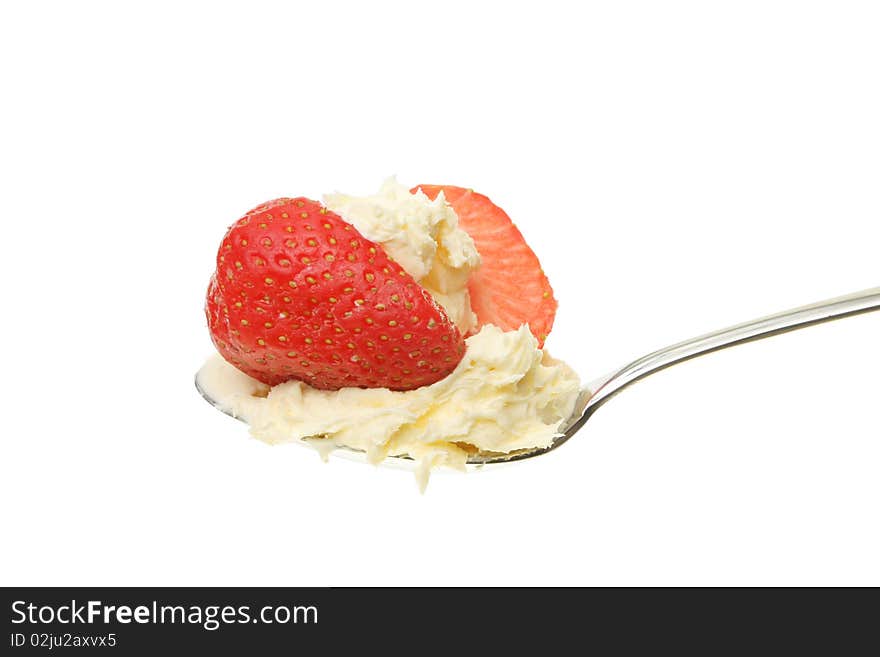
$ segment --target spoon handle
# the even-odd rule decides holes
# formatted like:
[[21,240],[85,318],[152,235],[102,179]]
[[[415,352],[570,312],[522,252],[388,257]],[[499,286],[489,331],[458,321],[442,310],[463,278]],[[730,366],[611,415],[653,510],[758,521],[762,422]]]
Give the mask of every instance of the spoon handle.
[[592,394],[584,410],[592,411],[611,396],[630,384],[660,370],[695,357],[733,346],[833,320],[873,311],[880,310],[880,286],[870,289],[796,308],[736,325],[684,341],[648,354],[628,364],[611,374],[591,384],[589,388]]

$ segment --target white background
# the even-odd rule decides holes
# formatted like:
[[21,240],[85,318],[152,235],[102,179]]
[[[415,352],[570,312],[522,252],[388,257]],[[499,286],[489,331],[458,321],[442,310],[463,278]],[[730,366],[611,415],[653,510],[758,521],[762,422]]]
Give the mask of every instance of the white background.
[[880,13],[871,2],[485,3],[429,3],[202,3],[6,3],[0,13],[3,100],[0,109],[3,425],[0,464],[0,582],[7,585],[718,584],[880,584],[880,383],[880,312],[713,354],[657,374],[612,400],[569,445],[540,459],[470,474],[436,474],[423,497],[407,471],[332,459],[328,466],[300,446],[269,447],[248,437],[246,427],[215,411],[196,394],[191,377],[212,350],[202,312],[203,296],[224,228],[251,207],[274,196],[373,191],[391,173],[403,182],[459,184],[486,193],[509,212],[540,256],[561,303],[549,349],[591,379],[657,347],[738,321],[880,284]]

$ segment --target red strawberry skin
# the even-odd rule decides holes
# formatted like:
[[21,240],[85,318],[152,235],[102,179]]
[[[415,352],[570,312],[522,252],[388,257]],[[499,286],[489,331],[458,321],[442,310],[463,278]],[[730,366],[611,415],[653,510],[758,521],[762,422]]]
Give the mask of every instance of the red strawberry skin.
[[552,328],[558,305],[549,282],[536,256],[507,214],[487,197],[472,190],[449,185],[421,185],[410,191],[421,190],[433,200],[441,190],[459,217],[459,226],[471,236],[481,257],[481,267],[470,275],[469,284],[471,303],[480,325],[491,323],[505,330],[515,330],[526,322],[542,347]]
[[333,390],[343,387],[384,387],[404,391],[433,383],[447,376],[462,358],[465,348],[461,334],[434,299],[376,244],[363,237],[354,227],[315,201],[304,198],[281,198],[256,207],[235,223],[227,232],[217,254],[217,268],[210,282],[205,308],[211,337],[220,354],[241,371],[271,386],[297,378],[316,388]]

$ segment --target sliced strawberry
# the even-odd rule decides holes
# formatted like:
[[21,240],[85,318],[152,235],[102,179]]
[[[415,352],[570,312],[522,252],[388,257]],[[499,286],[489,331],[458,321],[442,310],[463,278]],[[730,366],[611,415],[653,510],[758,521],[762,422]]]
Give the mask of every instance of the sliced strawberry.
[[205,310],[212,339],[221,355],[243,372],[270,385],[298,378],[317,388],[378,387],[406,390],[433,383],[447,376],[454,369],[465,351],[461,334],[434,299],[375,243],[363,237],[354,227],[313,200],[298,198],[276,200],[254,208],[229,229],[217,254],[217,269],[209,285]]
[[471,305],[481,325],[491,323],[505,330],[514,330],[526,322],[542,346],[552,327],[558,305],[549,282],[537,258],[507,214],[486,197],[471,190],[453,186],[421,185],[411,191],[420,189],[433,200],[441,190],[458,215],[460,227],[472,237],[482,260],[481,267],[471,275],[469,282]]

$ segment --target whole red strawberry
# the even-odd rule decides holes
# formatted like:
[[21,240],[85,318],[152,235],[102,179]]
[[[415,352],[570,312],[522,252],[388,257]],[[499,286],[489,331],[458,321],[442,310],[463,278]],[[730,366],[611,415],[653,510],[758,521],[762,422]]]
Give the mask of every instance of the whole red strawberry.
[[465,351],[462,336],[433,298],[375,243],[363,237],[355,228],[317,202],[304,198],[279,198],[249,211],[228,230],[217,254],[217,268],[208,288],[206,311],[211,338],[221,355],[240,370],[270,386],[292,379],[299,379],[316,388],[375,387],[408,390],[439,381],[453,371]]

